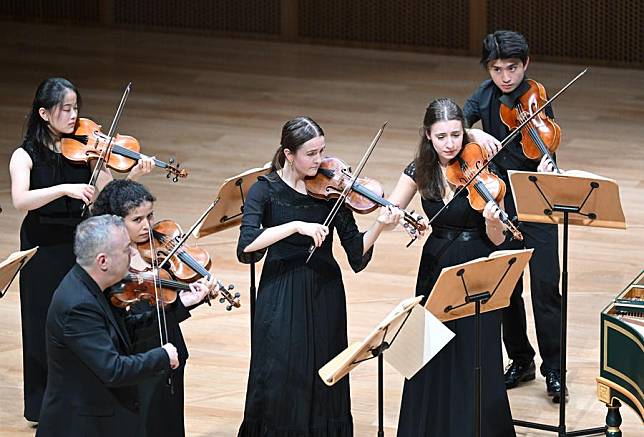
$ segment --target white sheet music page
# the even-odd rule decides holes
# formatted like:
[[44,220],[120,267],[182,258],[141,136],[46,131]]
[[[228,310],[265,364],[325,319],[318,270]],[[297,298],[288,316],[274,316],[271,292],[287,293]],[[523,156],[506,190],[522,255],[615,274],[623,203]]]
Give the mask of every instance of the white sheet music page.
[[393,343],[384,355],[385,360],[404,376],[409,379],[430,361],[455,335],[452,331],[448,328],[430,312],[418,303],[412,311],[410,316]]

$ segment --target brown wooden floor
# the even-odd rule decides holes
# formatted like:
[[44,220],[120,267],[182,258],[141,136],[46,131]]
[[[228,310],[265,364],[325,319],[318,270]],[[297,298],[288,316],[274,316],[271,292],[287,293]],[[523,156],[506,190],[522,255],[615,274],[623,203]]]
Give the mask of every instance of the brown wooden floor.
[[[133,89],[118,131],[139,138],[144,152],[165,160],[173,154],[191,171],[187,180],[174,185],[158,172],[143,180],[157,197],[157,218],[174,218],[186,229],[208,205],[219,184],[227,177],[270,160],[278,144],[282,123],[295,115],[308,114],[326,130],[328,152],[356,164],[380,124],[386,120],[390,123],[364,173],[391,190],[401,171],[414,155],[419,128],[427,102],[439,96],[451,96],[461,103],[485,76],[474,58],[295,45],[151,33],[111,32],[95,29],[69,28],[2,23],[0,86],[0,164],[0,203],[4,210],[1,216],[0,256],[17,249],[21,215],[12,208],[9,193],[8,159],[21,138],[24,119],[39,81],[49,76],[65,76],[79,86],[84,100],[82,113],[108,126],[125,84],[132,80]],[[626,231],[573,228],[570,235],[569,380],[568,427],[574,429],[603,425],[605,407],[595,399],[595,379],[599,370],[599,312],[644,266],[644,71],[596,68],[560,98],[555,110],[564,135],[558,158],[561,166],[594,172],[618,180],[628,227]],[[186,409],[188,436],[234,436],[242,417],[249,356],[248,306],[229,314],[217,305],[196,310],[192,318],[182,325],[192,355],[187,366]],[[400,231],[382,235],[369,268],[357,275],[351,272],[341,254],[347,291],[350,340],[359,340],[400,300],[413,294],[421,243],[405,250],[406,238]],[[0,435],[33,435],[22,417],[21,345],[18,289],[15,283],[0,304]],[[375,435],[377,424],[376,362],[360,366],[352,375],[352,397],[356,436]],[[218,276],[236,285],[248,303],[248,267],[235,261],[236,229],[204,238],[199,243],[213,254]],[[543,377],[509,392],[514,418],[556,423],[559,409],[546,398]],[[536,63],[530,65],[530,75],[542,82],[551,93],[566,83],[583,66]],[[387,436],[395,434],[403,378],[386,365],[385,420]],[[642,431],[641,422],[631,410],[622,407],[625,436]],[[545,432],[516,429],[521,436],[552,435]],[[375,216],[358,218],[364,228]]]

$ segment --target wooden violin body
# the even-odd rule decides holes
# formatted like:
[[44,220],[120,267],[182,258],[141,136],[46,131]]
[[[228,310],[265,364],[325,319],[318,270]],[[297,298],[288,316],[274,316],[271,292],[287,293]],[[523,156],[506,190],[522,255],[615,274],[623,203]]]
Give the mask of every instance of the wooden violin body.
[[[168,261],[169,270],[173,277],[181,281],[191,283],[203,277],[208,278],[212,277],[209,271],[212,264],[210,254],[203,248],[189,246],[180,248]],[[164,259],[181,239],[184,234],[180,226],[172,220],[163,220],[156,223],[153,227],[152,234],[154,241],[137,244],[138,251],[146,261],[152,264],[154,260]],[[235,286],[231,284],[226,287],[218,281],[215,285],[221,296],[220,303],[228,303],[227,310],[240,307],[240,293],[231,293]],[[154,246],[154,254],[152,248]]]
[[[67,159],[77,162],[85,162],[89,160],[98,159],[105,151],[109,142],[109,137],[100,131],[102,126],[87,118],[79,118],[75,129],[73,133],[62,138],[61,143],[61,152]],[[132,136],[116,134],[112,140],[110,154],[104,158],[108,167],[118,172],[129,172],[142,157],[140,153],[141,148],[139,142]],[[173,174],[173,181],[187,177],[188,173],[187,169],[180,169],[178,164],[174,166],[172,160],[168,163],[155,159],[155,166],[166,170],[168,179]]]
[[[202,248],[186,246],[179,249],[168,262],[170,271],[174,277],[180,280],[188,282],[192,282],[202,277],[209,277],[210,274],[208,270],[211,266],[211,259],[209,253]],[[171,220],[163,220],[154,224],[152,234],[154,240],[151,245],[150,241],[136,245],[139,251],[144,259],[150,263],[155,259],[163,259],[168,255],[184,234],[180,226],[175,222]],[[154,246],[155,254],[151,253]]]
[[[521,129],[521,144],[524,155],[533,160],[540,160],[544,155],[554,153],[560,144],[561,136],[561,130],[557,123],[546,115],[543,110]],[[526,80],[530,87],[517,101],[514,108],[510,108],[502,104],[499,109],[502,122],[511,130],[516,129],[522,122],[544,105],[548,101],[545,89],[541,84],[531,79]]]
[[[305,183],[308,194],[316,198],[327,199],[337,198],[351,182],[353,178],[350,167],[337,157],[325,157],[322,161],[315,177],[306,177]],[[381,206],[389,206],[399,208],[384,198],[384,191],[381,184],[376,180],[360,176],[355,182],[348,193],[345,203],[351,210],[361,214],[366,214],[374,211]],[[403,213],[404,228],[414,240],[419,233],[428,229],[423,217],[417,214],[401,209]]]
[[[446,178],[448,182],[457,187],[467,186],[468,196],[468,200],[472,208],[478,211],[483,211],[488,202],[492,201],[498,205],[504,198],[506,191],[506,185],[500,178],[488,170],[486,166],[488,161],[485,149],[476,143],[469,143],[464,146],[459,154],[452,161],[447,167]],[[505,211],[501,211],[500,219],[516,240],[524,240],[521,233],[512,222]],[[473,176],[483,167],[485,167],[472,182],[467,185]],[[487,187],[495,187],[491,190]]]
[[[162,308],[176,301],[178,291],[183,290],[190,290],[189,285],[180,283],[173,281],[169,273],[164,270],[159,270],[159,274],[155,275],[151,270],[139,271],[131,269],[127,276],[119,283],[113,286],[110,292],[110,301],[115,307],[122,308],[126,308],[135,303],[141,301],[147,302],[150,306],[155,306],[157,301],[157,295]],[[155,281],[158,283],[155,288]]]

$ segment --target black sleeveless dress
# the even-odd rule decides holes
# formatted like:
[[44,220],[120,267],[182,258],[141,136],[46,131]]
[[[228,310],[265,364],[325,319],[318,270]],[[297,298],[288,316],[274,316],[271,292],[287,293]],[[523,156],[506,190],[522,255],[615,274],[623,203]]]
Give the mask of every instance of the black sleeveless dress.
[[[45,326],[47,312],[53,293],[62,279],[74,264],[73,242],[75,227],[81,220],[82,201],[65,196],[27,213],[22,223],[20,231],[20,247],[23,251],[39,245],[38,251],[20,273],[20,286],[23,358],[24,400],[25,406],[24,415],[27,420],[38,421],[47,377]],[[30,190],[39,189],[65,183],[88,183],[91,175],[89,166],[85,164],[77,165],[43,146],[26,143],[21,146],[31,157]]]
[[[294,234],[269,246],[263,268],[258,293],[244,417],[239,433],[239,437],[348,437],[353,435],[353,423],[350,409],[349,378],[345,377],[332,387],[326,386],[317,373],[320,368],[347,347],[346,299],[341,272],[332,252],[333,230],[337,232],[352,269],[357,272],[363,269],[371,258],[372,250],[363,256],[363,234],[358,231],[351,210],[341,207],[322,246],[317,249],[309,262],[305,263],[312,238],[299,234]],[[239,260],[246,263],[259,260],[267,250],[244,254],[243,249],[260,235],[264,229],[297,220],[322,223],[333,204],[300,193],[290,187],[275,172],[259,179],[250,189],[245,205],[237,251]]]
[[[422,437],[426,436],[457,437],[474,436],[474,379],[475,347],[474,338],[474,317],[468,317],[444,323],[456,336],[434,358],[411,379],[404,382],[397,437]],[[472,209],[464,192],[433,222],[433,229],[423,248],[416,288],[416,295],[428,295],[443,268],[451,266],[489,255],[495,248],[485,235],[485,223],[482,214]],[[481,317],[482,371],[482,437],[511,437],[515,435],[504,381],[501,344],[501,311],[484,313]],[[444,204],[442,200],[434,201],[422,198],[422,206],[427,217],[433,217]],[[405,174],[415,180],[415,164],[411,163],[405,170]],[[466,233],[471,239],[464,242]]]

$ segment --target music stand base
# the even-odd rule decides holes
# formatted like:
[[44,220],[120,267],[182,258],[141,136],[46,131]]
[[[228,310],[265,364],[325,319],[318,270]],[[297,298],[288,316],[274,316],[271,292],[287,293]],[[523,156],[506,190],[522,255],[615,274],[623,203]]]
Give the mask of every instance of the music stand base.
[[573,431],[566,431],[565,427],[544,424],[533,422],[518,420],[513,420],[514,425],[517,426],[547,431],[556,433],[560,436],[573,436],[594,435],[598,435],[605,434],[607,428],[606,426],[594,428],[591,428]]

